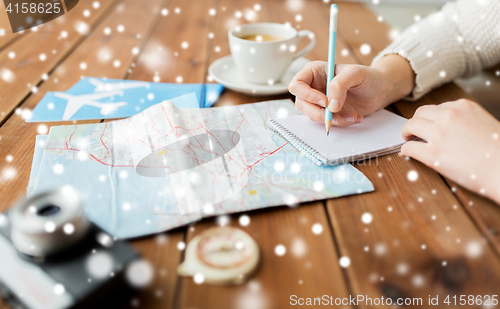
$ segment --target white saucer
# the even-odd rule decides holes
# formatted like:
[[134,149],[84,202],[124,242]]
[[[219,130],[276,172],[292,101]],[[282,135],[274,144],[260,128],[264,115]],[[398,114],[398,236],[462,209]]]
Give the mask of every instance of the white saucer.
[[310,61],[307,59],[302,57],[297,59],[293,62],[285,73],[280,82],[271,85],[265,84],[253,84],[243,80],[238,71],[231,55],[228,55],[213,62],[209,68],[209,73],[215,81],[232,90],[243,93],[256,96],[271,95],[286,93],[288,92],[288,86],[294,75],[306,65]]

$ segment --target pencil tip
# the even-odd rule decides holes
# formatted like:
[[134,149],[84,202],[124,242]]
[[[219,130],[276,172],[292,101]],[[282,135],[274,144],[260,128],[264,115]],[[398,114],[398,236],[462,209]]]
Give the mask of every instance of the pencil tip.
[[329,136],[329,132],[327,132],[327,136]]

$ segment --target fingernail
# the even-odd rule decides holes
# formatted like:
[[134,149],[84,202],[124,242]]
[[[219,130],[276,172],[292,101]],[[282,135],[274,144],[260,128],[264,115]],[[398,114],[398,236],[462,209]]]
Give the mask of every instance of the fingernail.
[[335,125],[338,125],[338,121],[337,117],[333,117],[332,119],[332,123]]
[[333,112],[337,112],[340,108],[340,101],[335,99],[331,99],[329,103],[329,107],[328,105],[329,110]]
[[361,123],[363,120],[363,116],[359,115],[357,115],[355,122],[357,123]]
[[326,105],[325,106],[325,101],[323,100],[319,100],[318,103],[320,106],[325,107]]
[[346,122],[355,122],[355,118],[351,116],[347,117],[345,119]]

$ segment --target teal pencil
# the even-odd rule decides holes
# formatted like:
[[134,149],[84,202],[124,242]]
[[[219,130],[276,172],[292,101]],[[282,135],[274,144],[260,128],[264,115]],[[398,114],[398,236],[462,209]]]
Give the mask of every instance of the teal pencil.
[[[330,12],[329,44],[328,59],[328,65],[326,94],[328,98],[328,86],[333,78],[335,70],[335,60],[336,40],[337,24],[337,20],[338,8],[336,4],[332,4]],[[325,124],[327,135],[328,137],[332,121],[332,114],[328,108],[328,101],[325,110]]]

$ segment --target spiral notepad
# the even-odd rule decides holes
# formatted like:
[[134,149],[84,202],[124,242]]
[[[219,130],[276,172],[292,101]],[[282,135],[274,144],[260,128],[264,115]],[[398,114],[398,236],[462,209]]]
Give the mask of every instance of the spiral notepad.
[[324,123],[314,122],[304,115],[300,115],[277,119],[271,119],[268,123],[269,128],[278,133],[296,148],[318,165],[334,165],[373,158],[399,151],[400,147],[404,143],[401,132],[403,127],[407,120],[386,110],[381,110],[363,119],[362,123],[346,127],[336,127],[332,126],[329,136],[326,136]]

